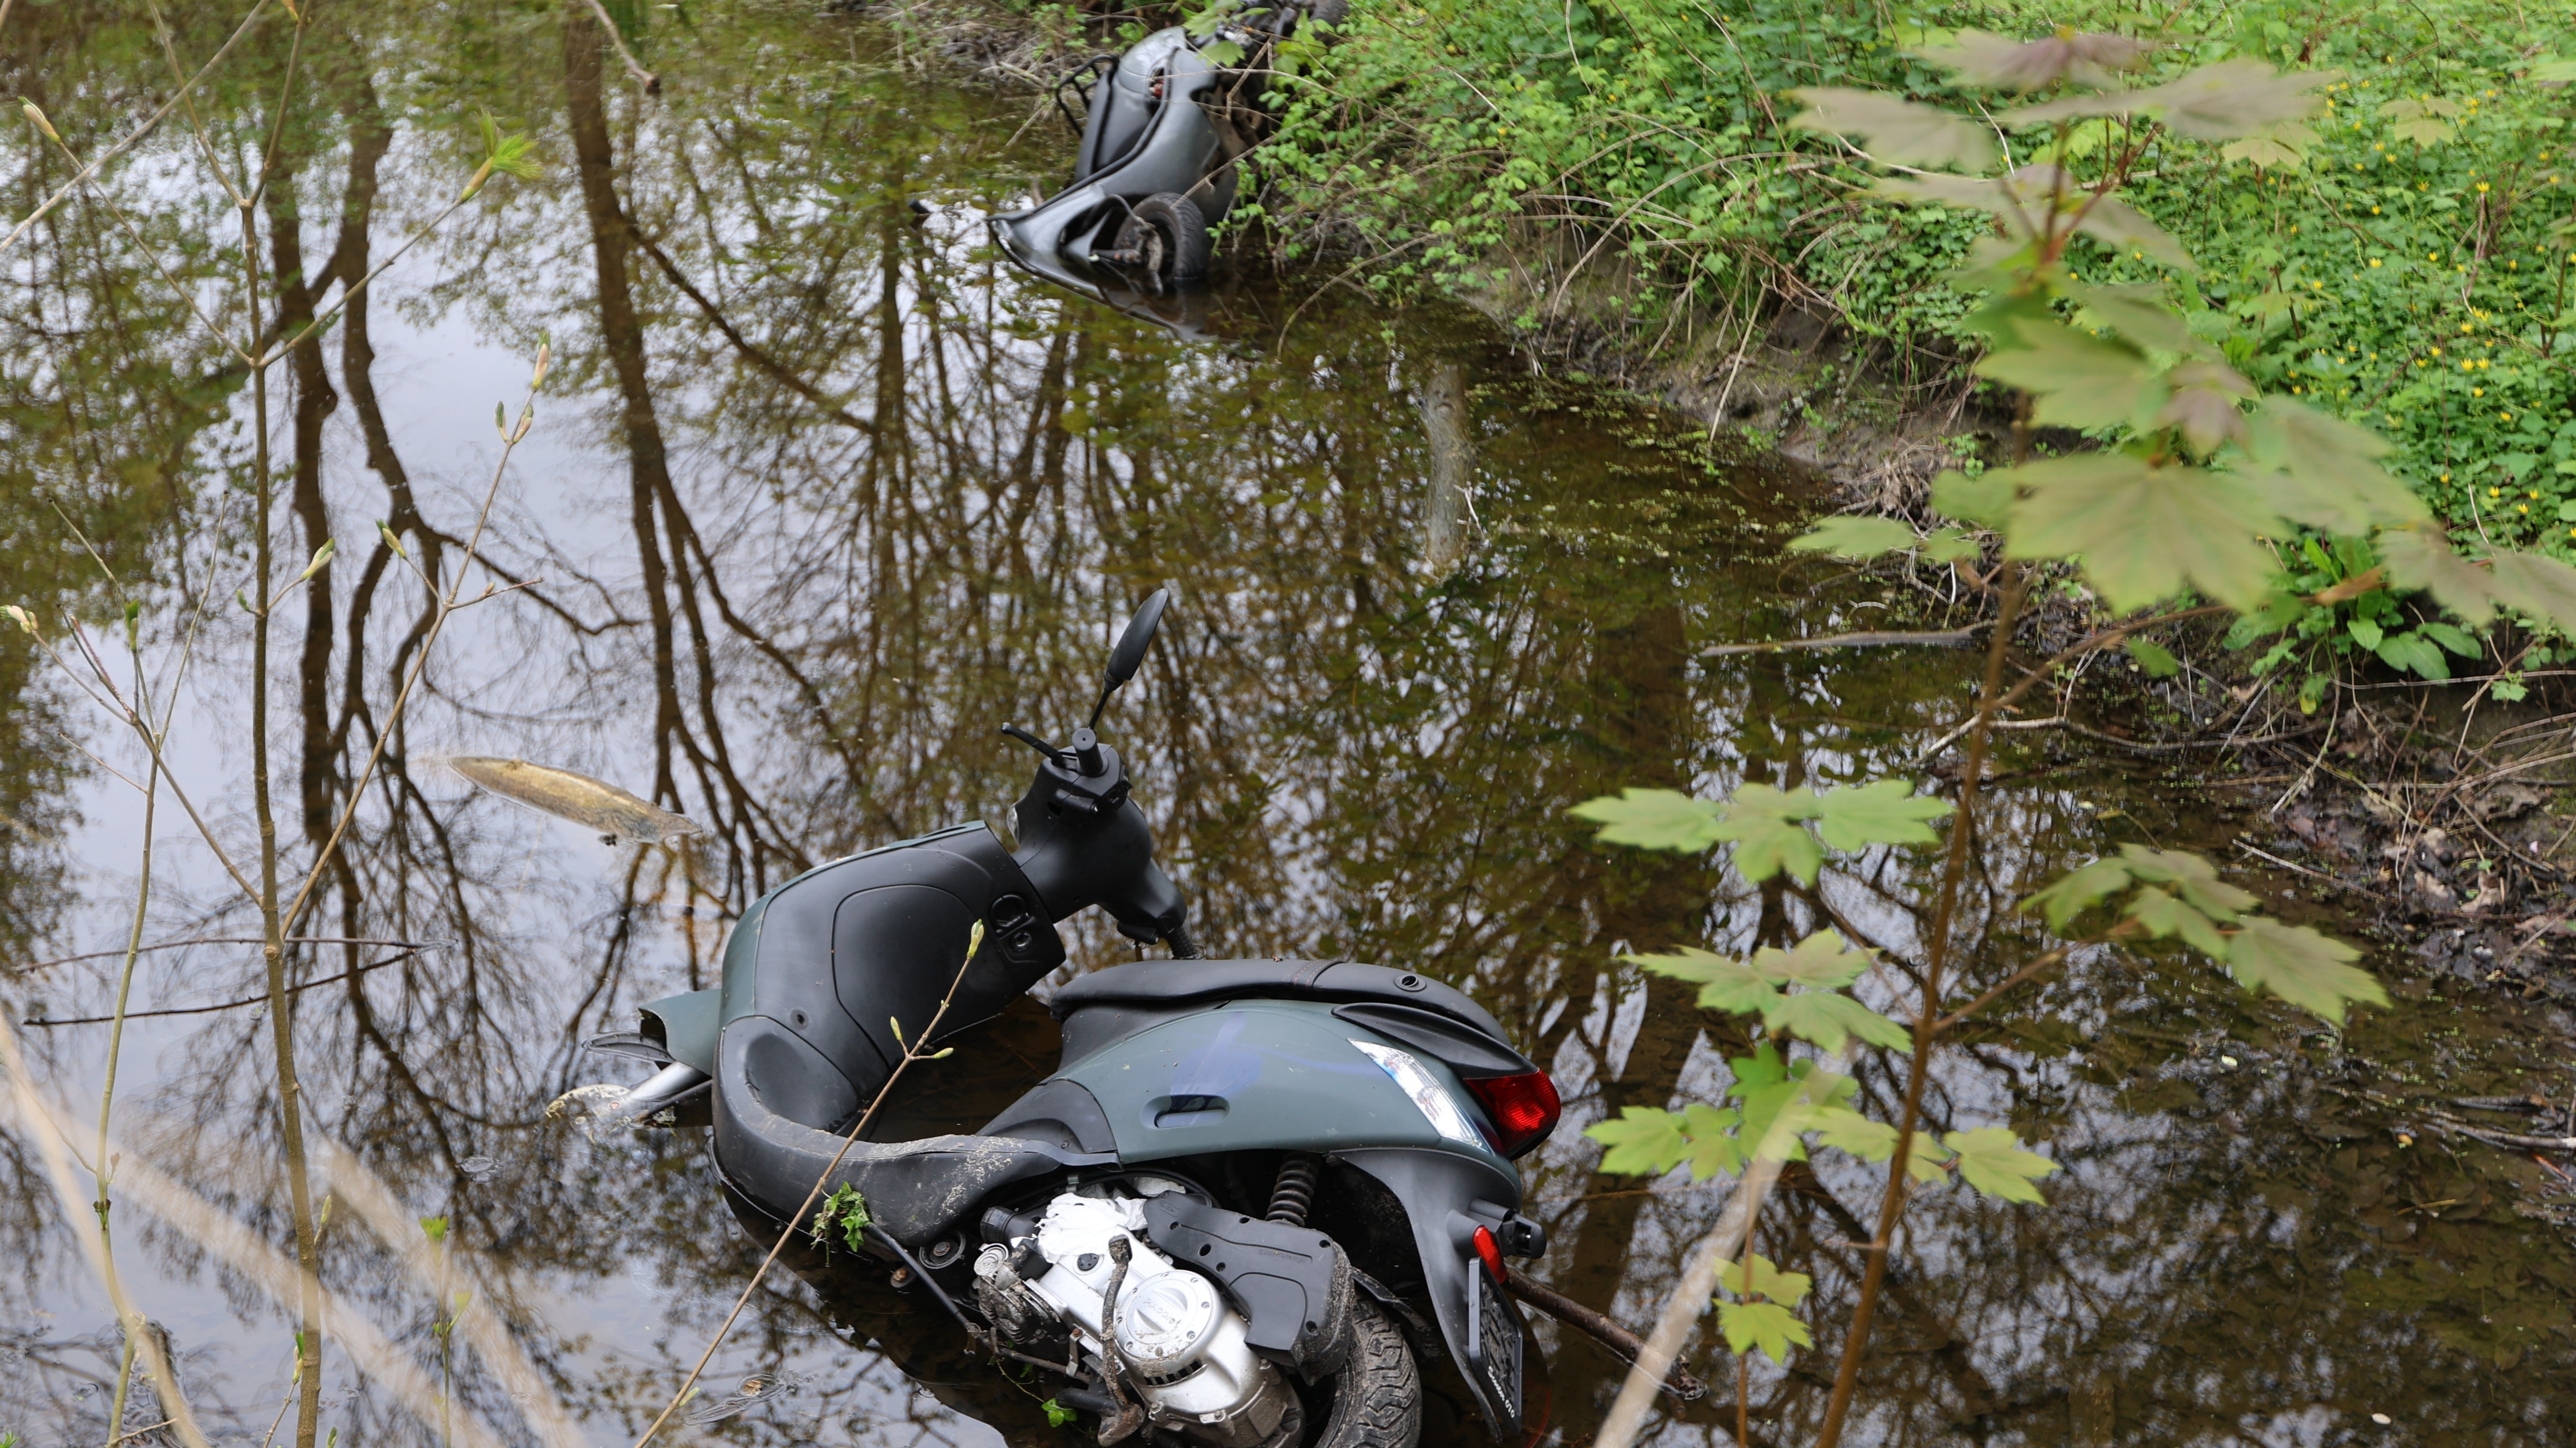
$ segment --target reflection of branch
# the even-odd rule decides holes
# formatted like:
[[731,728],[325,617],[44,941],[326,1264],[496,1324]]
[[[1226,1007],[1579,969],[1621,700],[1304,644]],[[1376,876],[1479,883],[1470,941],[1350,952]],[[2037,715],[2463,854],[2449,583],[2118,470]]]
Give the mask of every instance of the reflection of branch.
[[658,94],[659,80],[655,74],[643,68],[626,44],[615,22],[600,0],[588,0],[589,7],[596,16],[619,54],[629,74],[648,95]]
[[[287,993],[291,994],[348,979],[382,967],[408,960],[427,950],[443,948],[451,942],[431,942],[403,950],[393,955],[332,976],[323,977],[287,987]],[[247,1006],[268,1004],[268,996],[264,993],[258,996],[198,1007],[176,1008],[124,1013],[125,1020],[213,1013]],[[113,1016],[84,1018],[29,1018],[21,1024],[41,1028],[108,1023],[119,1018]]]
[[652,239],[637,228],[634,233],[637,242],[673,285],[683,292],[741,355],[766,375],[811,402],[831,418],[874,438],[878,430],[876,422],[855,416],[742,335],[723,314],[716,304],[696,288]]

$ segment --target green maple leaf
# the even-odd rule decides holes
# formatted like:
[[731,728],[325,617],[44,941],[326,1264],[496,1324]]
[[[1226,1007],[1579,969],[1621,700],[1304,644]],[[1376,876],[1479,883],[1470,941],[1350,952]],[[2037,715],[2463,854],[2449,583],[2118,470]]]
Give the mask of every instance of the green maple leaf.
[[2224,960],[2229,952],[2227,939],[2208,915],[2160,887],[2148,887],[2138,892],[2124,913],[2146,929],[2157,939],[2180,936],[2187,944],[2217,959]]
[[2122,424],[2152,413],[2165,399],[2166,389],[2144,356],[2125,343],[2094,337],[2079,329],[2053,323],[2024,322],[2013,330],[2017,346],[1999,346],[1973,365],[1975,373],[2034,395],[2033,421],[2043,424],[2088,428]]
[[1660,1176],[1691,1154],[1691,1146],[1683,1131],[1683,1118],[1675,1113],[1657,1108],[1631,1106],[1623,1108],[1620,1119],[1598,1122],[1583,1133],[1607,1148],[1598,1169],[1604,1173]]
[[[2567,632],[2576,633],[2576,569],[2558,560],[2530,553],[2498,548],[2491,557],[2493,592],[2505,605],[2535,618],[2548,620]],[[2434,625],[2426,625],[2425,632],[2431,633]],[[2454,650],[2471,654],[2475,650]]]
[[1727,1094],[1731,1097],[1786,1081],[1790,1077],[1776,1049],[1767,1042],[1756,1046],[1750,1056],[1728,1059],[1728,1065],[1733,1075],[1733,1081]]
[[1895,1127],[1871,1120],[1846,1107],[1832,1106],[1819,1111],[1814,1130],[1819,1143],[1869,1161],[1885,1161],[1891,1156],[1898,1134]]
[[[1829,1071],[1819,1074],[1813,1061],[1793,1062],[1785,1076],[1757,1072],[1750,1082],[1742,1072],[1727,1094],[1740,1102],[1742,1125],[1737,1139],[1746,1145],[1747,1156],[1757,1154],[1776,1123],[1787,1138],[1782,1160],[1805,1160],[1803,1133],[1814,1128],[1823,1111],[1839,1106],[1857,1093],[1857,1082]],[[1772,1054],[1772,1048],[1766,1043],[1757,1054]]]
[[2264,399],[2247,421],[2251,457],[2273,475],[2253,479],[2269,505],[2286,517],[2338,534],[2360,535],[2377,526],[2400,526],[2428,516],[2424,503],[2403,481],[2386,472],[2377,461],[2390,451],[2390,444],[2376,434],[2304,404],[2277,397]]
[[1833,87],[1808,87],[1787,92],[1807,108],[1790,121],[1796,128],[1863,138],[1870,157],[1889,163],[1976,172],[1989,165],[1996,155],[1992,137],[1981,125],[1953,113],[1879,92]]
[[1833,790],[1817,796],[1816,829],[1826,845],[1843,852],[1857,851],[1870,844],[1936,843],[1939,838],[1925,823],[1951,813],[1952,805],[1942,799],[1915,796],[1915,783],[1900,779],[1882,779],[1863,786]]
[[1785,1362],[1792,1343],[1800,1347],[1813,1345],[1807,1329],[1788,1308],[1772,1303],[1740,1303],[1721,1301],[1717,1304],[1723,1332],[1731,1350],[1740,1355],[1755,1347],[1776,1362]]
[[2258,903],[2255,895],[2218,880],[2215,866],[2199,855],[2132,844],[2124,846],[2121,854],[2131,875],[2146,882],[2175,885],[2184,899],[2203,912],[2219,920],[2229,920]]
[[1900,522],[1884,517],[1838,516],[1825,519],[1788,545],[1791,550],[1822,552],[1850,558],[1871,558],[1889,552],[1912,549],[1918,541],[1913,529]]
[[2027,465],[2010,471],[2033,491],[2012,506],[2005,556],[2024,559],[2078,558],[2087,580],[2113,609],[2126,613],[2171,597],[2189,585],[2241,611],[2259,603],[2279,561],[2258,536],[2278,536],[2287,531],[2254,491],[2233,475],[2180,465],[2160,466],[2126,453],[2089,453]]
[[2040,909],[2052,928],[2062,932],[2070,921],[2104,899],[2125,889],[2133,882],[2127,863],[2120,860],[2106,858],[2089,863],[2036,893],[2023,902],[2023,909]]
[[1908,1176],[1914,1182],[1923,1183],[1941,1179],[1946,1175],[1948,1166],[1954,1159],[1954,1154],[1928,1133],[1917,1131],[1914,1135],[1908,1166]]
[[2424,590],[2455,615],[2474,626],[2483,624],[2502,600],[2494,576],[2455,554],[2437,524],[2428,523],[2386,529],[2375,538],[2375,546],[2392,582],[2402,589]]
[[2154,288],[2129,286],[2088,286],[2073,283],[2062,290],[2083,309],[2078,314],[2079,321],[2101,323],[2139,344],[2171,353],[2190,352],[2195,344],[2186,321]]
[[1694,1102],[1683,1110],[1684,1130],[1692,1145],[1688,1160],[1694,1181],[1742,1172],[1745,1158],[1736,1133],[1742,1119],[1737,1112]]
[[1902,1051],[1911,1050],[1912,1034],[1905,1026],[1873,1011],[1850,996],[1828,991],[1808,991],[1782,997],[1762,1011],[1766,1029],[1811,1041],[1829,1053],[1841,1053],[1852,1036],[1881,1047]]
[[1922,550],[1927,558],[1939,563],[1953,563],[1976,558],[1982,553],[1982,544],[1957,527],[1941,527],[1922,539]]
[[2018,1138],[2006,1127],[1989,1127],[1948,1134],[1944,1143],[1956,1156],[1958,1173],[1974,1189],[1986,1195],[2009,1201],[2044,1204],[2044,1199],[2032,1182],[2059,1169],[2055,1162],[2022,1148]]
[[1734,1014],[1755,1014],[1765,1009],[1779,994],[1765,973],[1743,962],[1687,946],[1673,953],[1630,956],[1637,964],[1653,973],[1702,985],[1698,1006]]
[[1746,1260],[1729,1261],[1720,1271],[1719,1285],[1739,1297],[1760,1297],[1788,1307],[1795,1307],[1812,1289],[1812,1278],[1807,1274],[1782,1271],[1767,1258],[1755,1252]]
[[1944,470],[1935,477],[1931,490],[1932,507],[1942,515],[1987,528],[1998,528],[2004,525],[2016,496],[2015,484],[2003,474],[1990,472],[1971,477],[1955,470]]
[[1719,805],[1670,790],[1629,788],[1616,797],[1598,797],[1573,807],[1568,813],[1602,826],[1596,838],[1605,843],[1684,852],[1703,850],[1724,837],[1718,833]]
[[1868,968],[1872,959],[1868,952],[1852,949],[1837,932],[1829,929],[1813,933],[1787,952],[1768,947],[1756,952],[1749,966],[1761,979],[1779,985],[1795,984],[1828,991],[1848,985]]
[[2348,964],[2359,957],[2356,949],[2307,927],[2286,925],[2260,916],[2246,918],[2228,944],[2225,960],[2234,976],[2249,990],[2267,989],[2290,1003],[2340,1025],[2351,1002],[2387,1007],[2390,1000],[2373,976]]
[[1785,870],[1803,883],[1814,884],[1823,862],[1823,850],[1802,822],[1821,813],[1820,801],[1804,786],[1786,793],[1764,784],[1746,784],[1729,801],[1724,819],[1713,831],[1714,838],[1735,843],[1733,859],[1736,869],[1750,881],[1759,882]]

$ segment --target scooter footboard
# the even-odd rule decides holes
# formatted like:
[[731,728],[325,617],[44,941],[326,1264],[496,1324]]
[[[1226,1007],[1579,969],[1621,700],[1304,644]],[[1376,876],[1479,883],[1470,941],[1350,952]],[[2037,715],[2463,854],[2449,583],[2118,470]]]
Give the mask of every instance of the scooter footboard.
[[1335,1152],[1335,1159],[1364,1171],[1387,1187],[1407,1210],[1427,1290],[1442,1336],[1497,1440],[1513,1442],[1522,1423],[1523,1322],[1517,1307],[1479,1258],[1474,1238],[1477,1227],[1499,1232],[1513,1216],[1508,1203],[1518,1199],[1518,1185],[1488,1165],[1462,1155],[1418,1149],[1363,1149]]
[[1096,1165],[1115,1157],[1064,1151],[1046,1144],[1010,1138],[952,1135],[899,1143],[851,1142],[779,1115],[762,1102],[750,1053],[756,1019],[728,1028],[719,1046],[714,1096],[717,1161],[728,1181],[747,1198],[781,1221],[801,1214],[807,1201],[847,1184],[861,1193],[875,1226],[908,1248],[917,1248],[966,1221],[987,1197],[1004,1186],[1081,1165]]

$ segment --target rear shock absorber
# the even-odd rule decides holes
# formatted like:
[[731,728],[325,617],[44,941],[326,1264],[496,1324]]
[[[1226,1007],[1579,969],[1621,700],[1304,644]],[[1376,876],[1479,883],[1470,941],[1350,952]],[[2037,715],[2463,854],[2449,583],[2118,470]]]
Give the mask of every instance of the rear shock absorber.
[[1313,1201],[1318,1176],[1319,1159],[1311,1153],[1293,1151],[1286,1154],[1280,1166],[1267,1214],[1267,1220],[1293,1227],[1304,1227]]

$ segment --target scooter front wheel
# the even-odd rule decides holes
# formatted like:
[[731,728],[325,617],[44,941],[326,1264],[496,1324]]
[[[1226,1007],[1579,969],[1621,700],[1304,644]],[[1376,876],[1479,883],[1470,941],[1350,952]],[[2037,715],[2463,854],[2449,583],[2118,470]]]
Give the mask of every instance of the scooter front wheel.
[[1418,1369],[1410,1348],[1398,1327],[1373,1303],[1355,1300],[1349,1308],[1348,1347],[1341,1368],[1321,1385],[1330,1394],[1329,1406],[1322,1406],[1320,1429],[1304,1439],[1304,1448],[1415,1448],[1422,1428],[1422,1393]]
[[1197,205],[1185,196],[1166,192],[1135,201],[1115,240],[1118,252],[1136,258],[1138,266],[1164,283],[1185,283],[1204,279],[1212,251],[1209,229]]

